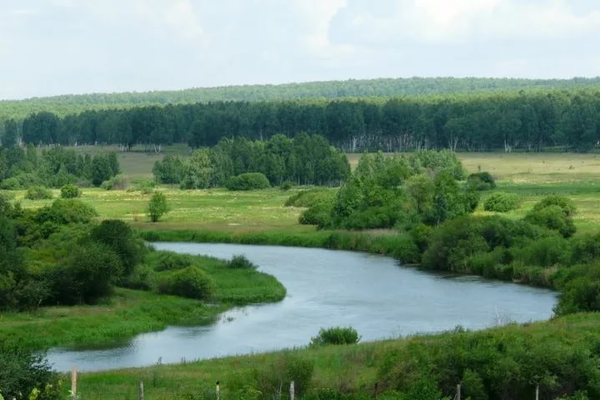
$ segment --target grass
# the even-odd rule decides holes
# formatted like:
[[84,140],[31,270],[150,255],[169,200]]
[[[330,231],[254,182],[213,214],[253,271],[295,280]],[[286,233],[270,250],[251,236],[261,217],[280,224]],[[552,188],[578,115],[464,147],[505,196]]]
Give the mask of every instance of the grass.
[[20,343],[24,347],[38,349],[58,346],[65,347],[90,347],[111,345],[130,338],[140,333],[164,329],[168,325],[196,325],[212,323],[219,313],[233,306],[260,302],[279,301],[285,297],[285,289],[273,276],[252,270],[227,269],[223,261],[205,257],[199,257],[201,267],[212,277],[216,284],[216,291],[214,301],[210,304],[195,300],[141,291],[117,288],[112,296],[103,303],[95,306],[45,307],[33,312],[13,313],[0,313],[0,337],[10,342]]
[[[214,394],[214,382],[221,381],[221,394],[223,398],[234,398],[239,387],[253,382],[254,370],[264,369],[290,354],[313,363],[314,371],[311,388],[331,388],[344,392],[363,390],[372,391],[372,384],[389,356],[403,351],[408,353],[419,345],[436,348],[446,348],[453,335],[446,333],[344,346],[328,346],[262,354],[231,357],[193,362],[176,365],[157,365],[150,367],[80,374],[79,392],[85,399],[136,399],[139,382],[144,380],[146,396],[155,400],[183,398],[187,395],[201,393],[206,390]],[[552,321],[523,325],[513,325],[476,332],[458,333],[472,339],[473,343],[493,337],[509,346],[513,342],[524,341],[555,344],[557,340],[569,344],[589,340],[597,336],[600,329],[600,314],[579,314],[558,318]]]

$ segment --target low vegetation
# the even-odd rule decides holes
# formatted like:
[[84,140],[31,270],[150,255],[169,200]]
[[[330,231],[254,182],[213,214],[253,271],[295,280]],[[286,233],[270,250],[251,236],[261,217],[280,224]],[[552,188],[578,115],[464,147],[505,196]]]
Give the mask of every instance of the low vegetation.
[[146,395],[155,399],[207,399],[214,395],[214,382],[220,381],[222,398],[270,399],[275,397],[287,398],[289,385],[292,379],[301,386],[301,398],[310,400],[325,399],[363,400],[377,398],[392,400],[429,400],[452,399],[456,392],[456,385],[460,383],[463,398],[498,400],[535,398],[535,389],[539,384],[540,398],[579,400],[597,399],[600,394],[597,344],[600,339],[600,318],[596,312],[556,318],[550,321],[523,325],[512,325],[470,333],[458,327],[453,332],[344,346],[317,346],[289,351],[206,360],[177,365],[158,365],[146,368],[90,373],[81,376],[80,389],[82,395],[92,400],[116,397],[136,399],[139,380],[146,382]]

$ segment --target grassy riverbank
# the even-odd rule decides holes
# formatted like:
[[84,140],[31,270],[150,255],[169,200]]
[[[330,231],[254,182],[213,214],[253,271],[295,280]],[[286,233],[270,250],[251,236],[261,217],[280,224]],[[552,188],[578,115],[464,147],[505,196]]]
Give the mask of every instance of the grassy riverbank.
[[[214,382],[221,381],[222,398],[263,398],[258,396],[251,397],[250,387],[266,389],[264,374],[278,375],[276,367],[285,372],[300,360],[305,362],[304,367],[314,369],[306,390],[315,396],[308,398],[362,399],[373,398],[374,394],[407,386],[415,377],[410,371],[426,361],[431,379],[440,378],[442,394],[452,396],[456,382],[462,381],[465,369],[474,368],[484,385],[494,393],[502,392],[509,396],[532,395],[537,381],[541,381],[541,392],[545,397],[568,390],[568,385],[576,382],[582,390],[596,384],[587,380],[586,372],[595,358],[595,347],[600,339],[600,314],[578,314],[546,322],[523,325],[513,325],[476,332],[447,333],[347,346],[330,346],[282,352],[207,360],[179,365],[158,365],[150,367],[81,374],[79,388],[83,399],[136,399],[138,383],[143,379],[147,397],[154,399],[197,399],[212,398]],[[463,393],[474,393],[474,383],[463,382]],[[341,397],[316,397],[315,393],[323,393],[337,391]],[[384,397],[390,399],[400,399],[405,397]],[[519,361],[525,365],[516,366]]]
[[27,348],[42,349],[55,346],[74,347],[104,346],[128,339],[140,333],[164,329],[168,325],[197,325],[210,323],[222,312],[233,306],[253,303],[279,301],[285,296],[285,288],[272,276],[249,269],[228,269],[222,261],[204,257],[197,257],[202,268],[214,281],[216,285],[214,298],[208,303],[197,300],[142,291],[117,288],[112,296],[97,305],[89,305],[58,307],[43,307],[33,312],[7,313],[0,313],[0,338],[10,342],[16,342]]

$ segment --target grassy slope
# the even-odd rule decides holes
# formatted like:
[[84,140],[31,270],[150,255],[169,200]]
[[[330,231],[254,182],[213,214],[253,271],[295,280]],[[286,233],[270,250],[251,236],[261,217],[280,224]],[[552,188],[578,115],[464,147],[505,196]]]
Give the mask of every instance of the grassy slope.
[[[164,365],[142,368],[81,374],[78,388],[83,397],[90,400],[108,398],[137,399],[137,386],[142,379],[145,383],[145,392],[148,397],[156,400],[163,399],[172,399],[178,396],[190,393],[198,393],[205,388],[211,388],[216,380],[222,382],[222,398],[234,398],[229,393],[232,387],[251,381],[252,371],[258,368],[264,368],[283,356],[284,352],[272,353],[224,358],[194,362],[182,365]],[[312,387],[328,387],[347,391],[356,390],[373,382],[378,370],[386,356],[416,343],[445,347],[450,337],[447,333],[402,339],[367,343],[351,346],[331,346],[313,349],[299,349],[291,351],[304,359],[312,360],[315,366]],[[598,336],[600,328],[600,314],[578,314],[546,322],[526,325],[514,325],[477,332],[460,334],[472,337],[488,337],[493,334],[509,343],[517,337],[541,343],[572,343]]]

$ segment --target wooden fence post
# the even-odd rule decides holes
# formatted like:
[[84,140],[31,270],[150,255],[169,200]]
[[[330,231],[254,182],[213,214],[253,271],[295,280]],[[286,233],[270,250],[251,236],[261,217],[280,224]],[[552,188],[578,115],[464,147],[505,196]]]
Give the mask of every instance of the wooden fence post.
[[139,388],[139,400],[144,400],[144,385],[143,381],[140,381]]
[[536,387],[535,396],[535,400],[539,400],[539,384],[537,384]]
[[457,384],[457,388],[456,397],[457,400],[461,400],[461,384]]
[[291,381],[290,386],[290,390],[289,388],[290,394],[290,400],[294,400],[295,398],[295,386],[294,381]]
[[77,399],[77,369],[74,367],[73,366],[71,373],[71,397],[73,400]]
[[220,383],[218,380],[216,383],[216,399],[219,400],[220,400]]

